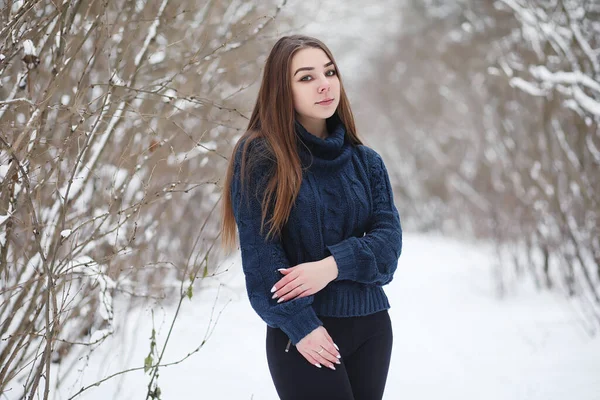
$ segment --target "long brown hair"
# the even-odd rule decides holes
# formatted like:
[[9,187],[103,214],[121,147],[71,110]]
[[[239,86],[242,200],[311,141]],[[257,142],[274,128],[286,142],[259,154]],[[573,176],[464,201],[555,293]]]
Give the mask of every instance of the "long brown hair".
[[[356,145],[363,144],[356,132],[354,118],[348,101],[337,65],[331,52],[326,45],[316,38],[300,35],[281,37],[275,44],[266,60],[261,84],[255,106],[246,131],[235,145],[229,162],[225,180],[222,202],[222,244],[228,250],[232,250],[236,240],[236,224],[232,208],[231,187],[235,166],[235,156],[240,145],[244,143],[241,156],[241,181],[243,186],[246,163],[246,152],[251,142],[258,138],[263,138],[266,150],[269,154],[261,154],[275,160],[275,168],[266,187],[262,202],[261,232],[263,231],[268,212],[272,208],[272,214],[266,222],[270,227],[267,235],[267,239],[280,234],[288,218],[299,191],[302,180],[302,167],[297,149],[295,128],[295,112],[292,95],[290,69],[292,58],[297,51],[309,47],[322,49],[334,64],[340,84],[340,99],[336,112],[346,129],[346,134],[352,144]],[[268,207],[274,198],[274,206]],[[251,168],[256,163],[249,163]]]

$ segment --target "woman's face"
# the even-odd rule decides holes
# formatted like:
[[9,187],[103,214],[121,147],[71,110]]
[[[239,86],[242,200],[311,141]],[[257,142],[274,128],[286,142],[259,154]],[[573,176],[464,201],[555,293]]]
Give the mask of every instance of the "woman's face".
[[299,50],[294,55],[291,62],[292,90],[294,108],[298,115],[299,122],[306,126],[306,122],[314,122],[331,117],[334,113],[339,103],[340,91],[340,84],[335,66],[323,50],[311,47]]

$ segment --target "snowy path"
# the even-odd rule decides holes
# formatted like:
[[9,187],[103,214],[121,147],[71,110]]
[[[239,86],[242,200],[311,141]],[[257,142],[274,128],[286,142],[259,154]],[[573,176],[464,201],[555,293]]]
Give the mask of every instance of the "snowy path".
[[[501,302],[495,298],[491,276],[492,256],[482,249],[433,236],[405,234],[404,250],[396,277],[386,290],[390,298],[395,337],[394,350],[385,399],[506,400],[600,400],[600,337],[592,339],[586,336],[566,302],[557,295],[539,294],[524,288]],[[215,312],[231,299],[206,345],[197,353],[182,363],[162,370],[159,380],[164,400],[185,398],[270,400],[277,398],[269,377],[264,352],[264,325],[251,309],[245,295],[242,276],[238,266],[220,278],[228,286],[221,289]],[[127,339],[111,338],[112,353],[94,351],[83,378],[69,390],[63,389],[57,398],[65,399],[83,384],[88,384],[122,366],[140,365],[148,352],[151,323],[149,310],[143,310],[137,318],[128,318]],[[192,301],[186,301],[168,351],[168,361],[177,360],[198,346],[204,336],[216,290],[212,288],[197,288]],[[127,374],[123,380],[114,379],[86,392],[84,399],[143,399],[148,378],[141,372]],[[155,309],[155,322],[171,317],[173,309]],[[161,328],[161,338],[167,330],[166,322]],[[82,375],[73,373],[67,377],[72,380]],[[126,363],[122,361],[132,355],[133,359]]]
[[407,239],[406,250],[401,259],[405,272],[397,275],[399,280],[388,294],[392,303],[396,343],[388,394],[390,399],[469,399],[546,399],[600,400],[600,338],[590,339],[579,326],[567,303],[560,296],[549,294],[537,294],[524,288],[501,302],[495,298],[491,270],[491,256],[481,251],[437,238],[420,236]]

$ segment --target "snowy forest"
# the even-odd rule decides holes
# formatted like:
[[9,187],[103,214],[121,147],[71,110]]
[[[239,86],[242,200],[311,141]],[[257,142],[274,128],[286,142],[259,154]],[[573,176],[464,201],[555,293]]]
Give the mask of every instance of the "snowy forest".
[[[233,145],[246,128],[268,51],[279,36],[302,31],[323,10],[317,3],[292,1],[136,0],[85,1],[3,0],[0,12],[0,397],[50,399],[70,370],[65,365],[99,347],[115,332],[115,320],[126,318],[128,310],[160,303],[179,307],[192,300],[201,282],[228,272],[220,242],[219,209],[225,170]],[[380,2],[389,21],[373,18],[354,1],[327,5],[350,33],[333,35],[323,25],[314,30],[336,55],[355,112],[359,133],[386,161],[405,231],[433,232],[479,243],[492,243],[497,253],[494,281],[498,297],[510,296],[512,285],[529,279],[540,292],[555,292],[574,305],[572,310],[591,337],[600,335],[600,3],[596,0],[408,0]],[[146,372],[146,399],[161,398],[158,376],[169,348],[152,337],[147,342],[151,350],[135,369]],[[84,398],[92,383],[75,392],[70,398]],[[368,22],[355,30],[368,33],[350,34],[360,18]],[[176,325],[177,312],[167,324]],[[117,310],[117,300],[128,305]]]

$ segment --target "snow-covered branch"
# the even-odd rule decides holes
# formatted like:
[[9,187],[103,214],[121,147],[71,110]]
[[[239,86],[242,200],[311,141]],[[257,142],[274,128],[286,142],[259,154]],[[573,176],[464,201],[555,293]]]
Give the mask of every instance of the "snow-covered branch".
[[536,79],[553,84],[581,85],[586,87],[595,91],[600,95],[600,83],[589,76],[584,74],[580,71],[569,72],[563,71],[553,72],[549,71],[547,67],[543,65],[535,65],[529,67],[529,70]]
[[[190,260],[212,247],[219,234],[213,212],[220,199],[218,183],[227,162],[226,150],[247,124],[248,87],[261,75],[256,54],[262,54],[270,43],[257,39],[257,33],[269,33],[265,14],[279,15],[281,1],[228,3],[194,0],[127,3],[123,0],[99,3],[94,13],[80,1],[64,3],[59,10],[50,0],[15,1],[0,30],[0,81],[7,87],[0,103],[3,143],[0,152],[0,275],[3,287],[15,290],[0,290],[0,313],[3,350],[0,354],[0,393],[20,388],[24,397],[45,397],[57,362],[76,356],[82,347],[102,345],[102,340],[114,331],[115,297],[125,293],[135,294],[131,306],[178,291],[180,282],[189,278]],[[19,342],[23,336],[14,332],[27,332],[27,342]],[[128,32],[132,19],[139,30]],[[196,55],[212,55],[209,62]]]

